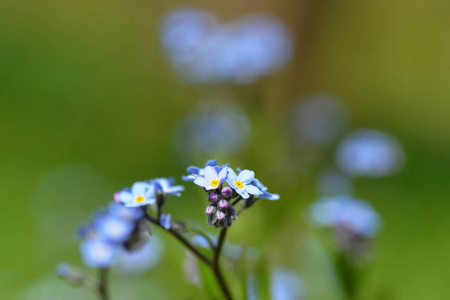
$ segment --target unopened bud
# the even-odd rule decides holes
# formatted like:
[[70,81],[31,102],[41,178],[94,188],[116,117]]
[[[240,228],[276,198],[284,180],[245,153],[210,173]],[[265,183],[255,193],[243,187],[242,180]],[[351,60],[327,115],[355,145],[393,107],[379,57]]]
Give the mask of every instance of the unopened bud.
[[219,201],[219,195],[215,193],[211,193],[209,196],[209,201],[213,203],[215,203]]
[[223,209],[227,208],[229,204],[226,200],[221,200],[220,202],[219,200],[218,206]]
[[209,215],[213,214],[216,210],[216,208],[214,206],[210,205],[206,207],[205,213]]
[[222,196],[226,199],[230,199],[233,193],[233,190],[229,187],[224,187],[221,191]]
[[221,212],[222,211],[217,211],[216,214],[216,216],[218,220],[223,220],[225,217],[226,216],[225,213]]

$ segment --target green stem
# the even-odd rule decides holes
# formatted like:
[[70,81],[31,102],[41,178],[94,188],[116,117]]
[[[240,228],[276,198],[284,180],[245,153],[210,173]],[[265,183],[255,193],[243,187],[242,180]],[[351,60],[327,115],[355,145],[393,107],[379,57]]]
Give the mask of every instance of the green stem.
[[108,287],[108,269],[104,268],[100,268],[99,271],[99,276],[98,291],[100,300],[109,300]]

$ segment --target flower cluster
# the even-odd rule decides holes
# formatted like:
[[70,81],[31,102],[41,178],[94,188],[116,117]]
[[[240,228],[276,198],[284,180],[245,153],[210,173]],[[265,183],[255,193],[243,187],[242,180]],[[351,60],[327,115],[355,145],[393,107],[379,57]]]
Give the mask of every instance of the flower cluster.
[[164,51],[176,69],[185,80],[195,83],[217,84],[223,82],[231,82],[239,84],[247,84],[252,83],[261,77],[275,72],[285,65],[292,57],[294,48],[293,43],[293,38],[289,30],[278,20],[269,16],[259,15],[251,15],[229,24],[221,24],[214,15],[207,12],[195,9],[180,9],[171,12],[164,19],[162,23],[161,41]]
[[[245,200],[246,207],[248,207],[260,198],[272,200],[278,200],[280,195],[268,193],[266,188],[260,181],[256,179],[253,171],[237,169],[239,173],[238,175],[228,164],[219,166],[217,164],[217,160],[209,160],[203,168],[192,166],[187,169],[188,175],[183,177],[183,180],[192,181],[197,185],[203,187],[208,194],[208,199],[210,203],[207,207],[205,211],[208,217],[208,224],[217,227],[227,227],[232,225],[233,221],[237,218],[235,210],[232,206],[241,200]],[[228,186],[224,186],[225,182]]]
[[91,221],[90,223],[80,228],[79,234],[82,239],[81,251],[85,264],[91,267],[104,268],[108,268],[114,263],[117,256],[120,251],[130,251],[138,249],[149,240],[149,231],[145,221],[141,222],[143,215],[143,211],[138,208],[130,208],[114,203],[109,206],[107,210],[98,212]]

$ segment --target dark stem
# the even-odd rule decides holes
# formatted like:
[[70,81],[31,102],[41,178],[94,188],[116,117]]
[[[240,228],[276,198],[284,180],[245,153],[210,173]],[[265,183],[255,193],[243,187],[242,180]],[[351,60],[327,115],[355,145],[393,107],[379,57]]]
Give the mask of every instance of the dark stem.
[[231,300],[233,299],[221,271],[219,261],[220,263],[220,256],[223,246],[227,231],[228,227],[224,227],[220,233],[218,243],[215,249],[214,256],[212,263],[212,268],[218,282],[222,291],[224,294],[227,300]]
[[170,233],[171,234],[183,244],[195,255],[202,261],[208,265],[212,264],[211,260],[208,258],[202,253],[185,238],[176,231],[171,228],[167,230],[158,222],[158,220],[151,216],[145,213],[145,217],[148,221],[161,228],[165,231]]
[[98,291],[100,300],[109,300],[108,289],[108,269],[106,268],[100,268],[99,270],[99,274]]

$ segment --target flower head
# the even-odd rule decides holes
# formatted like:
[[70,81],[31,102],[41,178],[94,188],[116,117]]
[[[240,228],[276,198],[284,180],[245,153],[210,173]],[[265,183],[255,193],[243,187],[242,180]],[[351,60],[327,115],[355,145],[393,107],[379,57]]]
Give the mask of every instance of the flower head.
[[194,183],[200,186],[205,188],[207,190],[211,190],[219,188],[222,183],[226,180],[228,172],[229,167],[224,167],[219,171],[221,172],[217,172],[216,168],[211,166],[207,166],[204,170],[204,174],[205,175],[201,176],[200,175],[195,178]]
[[249,199],[249,194],[254,195],[261,195],[265,193],[256,186],[251,183],[255,179],[254,172],[249,170],[242,170],[238,175],[229,167],[228,172],[227,183],[244,199]]
[[155,196],[155,185],[151,183],[147,182],[137,182],[130,188],[126,188],[119,192],[117,196],[118,201],[123,204],[127,207],[135,207],[153,204],[156,201]]
[[106,268],[110,267],[113,263],[115,258],[117,248],[112,244],[102,240],[98,239],[88,240],[84,241],[81,245],[81,251],[83,259],[86,265],[93,267],[102,268]]
[[119,218],[112,215],[98,215],[94,221],[94,225],[98,233],[100,238],[110,242],[119,243],[125,242],[129,237],[135,227],[134,221]]
[[167,194],[170,195],[181,196],[181,191],[184,191],[184,186],[179,185],[175,185],[174,186],[175,182],[174,178],[157,178],[149,182],[150,183],[154,184],[155,189],[157,193]]

